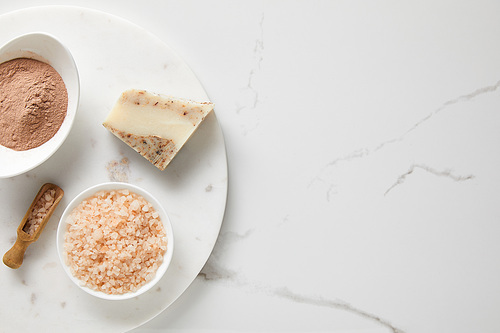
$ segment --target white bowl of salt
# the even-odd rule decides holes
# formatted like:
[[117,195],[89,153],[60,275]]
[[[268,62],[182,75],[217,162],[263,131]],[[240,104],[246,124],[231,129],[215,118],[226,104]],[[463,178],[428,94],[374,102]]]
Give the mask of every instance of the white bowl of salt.
[[62,144],[71,130],[79,103],[80,85],[77,67],[73,58],[67,47],[54,36],[41,32],[35,32],[20,36],[8,42],[0,48],[0,161],[0,178],[12,177],[28,171],[40,165],[55,153]]

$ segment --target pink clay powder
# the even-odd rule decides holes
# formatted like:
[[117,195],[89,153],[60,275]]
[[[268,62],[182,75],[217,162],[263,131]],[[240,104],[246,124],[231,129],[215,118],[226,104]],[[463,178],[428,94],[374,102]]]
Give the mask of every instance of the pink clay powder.
[[40,146],[51,139],[57,133],[63,122],[67,112],[68,100],[67,90],[62,78],[52,66],[37,60],[25,58],[18,58],[0,64],[0,144],[17,151],[29,150]]

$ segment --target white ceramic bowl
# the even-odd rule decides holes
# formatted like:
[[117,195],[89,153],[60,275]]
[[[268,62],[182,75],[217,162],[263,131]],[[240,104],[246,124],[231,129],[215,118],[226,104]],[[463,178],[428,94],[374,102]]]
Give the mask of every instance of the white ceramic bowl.
[[55,37],[46,33],[37,32],[23,35],[12,40],[0,48],[0,63],[22,57],[35,59],[49,64],[59,73],[65,83],[68,94],[68,107],[66,116],[63,123],[58,131],[50,140],[38,147],[24,151],[16,151],[0,145],[0,160],[9,162],[0,164],[0,178],[5,178],[15,176],[30,170],[41,164],[57,151],[68,135],[71,129],[79,103],[80,88],[79,77],[77,67],[69,50]]
[[[116,182],[110,182],[93,186],[83,191],[72,200],[66,208],[62,215],[58,226],[57,235],[57,249],[62,266],[71,280],[83,290],[90,294],[103,299],[112,300],[122,300],[132,298],[144,293],[153,287],[162,277],[166,271],[172,259],[174,245],[174,241],[172,227],[170,221],[166,212],[158,200],[148,192],[141,188],[132,184]],[[164,256],[162,264],[159,267],[153,280],[146,284],[136,291],[117,295],[113,295],[91,289],[82,285],[81,281],[76,278],[71,272],[65,261],[64,248],[64,236],[67,229],[67,218],[73,210],[76,207],[85,199],[102,190],[118,190],[121,189],[126,189],[142,196],[150,203],[151,203],[160,216],[160,218],[164,225],[167,237],[167,250]]]

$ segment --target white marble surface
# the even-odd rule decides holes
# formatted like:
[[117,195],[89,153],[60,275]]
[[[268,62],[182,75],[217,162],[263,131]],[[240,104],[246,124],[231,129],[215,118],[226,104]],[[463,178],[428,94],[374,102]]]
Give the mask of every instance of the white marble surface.
[[[73,1],[64,2],[111,12],[144,27],[174,48],[192,68],[217,107],[219,120],[225,136],[229,165],[229,190],[225,217],[216,246],[204,269],[182,296],[160,315],[132,332],[256,332],[269,331],[324,332],[500,332],[500,260],[500,206],[496,197],[500,183],[500,130],[500,3],[495,1],[274,1],[265,2],[245,1]],[[1,13],[48,2],[28,0],[1,4]],[[43,323],[45,318],[27,318]]]

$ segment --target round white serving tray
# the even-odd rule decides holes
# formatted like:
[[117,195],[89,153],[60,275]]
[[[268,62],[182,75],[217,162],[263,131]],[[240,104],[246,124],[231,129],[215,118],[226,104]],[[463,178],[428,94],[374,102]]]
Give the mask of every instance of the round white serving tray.
[[[17,227],[38,190],[46,182],[52,182],[64,189],[65,195],[38,241],[29,246],[22,266],[17,271],[0,264],[0,284],[2,331],[90,331],[123,332],[139,326],[162,312],[180,296],[200,272],[214,246],[223,220],[227,191],[227,162],[223,135],[215,114],[210,114],[164,172],[160,171],[107,131],[101,124],[122,91],[130,88],[145,89],[154,92],[203,101],[209,100],[202,86],[190,69],[166,44],[147,31],[127,21],[105,13],[77,7],[49,6],[20,10],[0,16],[0,45],[17,36],[30,32],[47,32],[59,38],[71,51],[79,70],[81,85],[80,105],[71,133],[58,151],[43,164],[23,175],[0,180],[0,200],[4,208],[0,220],[0,252],[4,253],[14,244]],[[165,206],[170,217],[176,238],[176,247],[171,265],[157,286],[143,295],[132,299],[116,302],[96,298],[83,292],[68,279],[58,261],[56,246],[56,232],[58,220],[67,204],[84,188],[106,181],[124,181],[140,186],[158,198]]]

